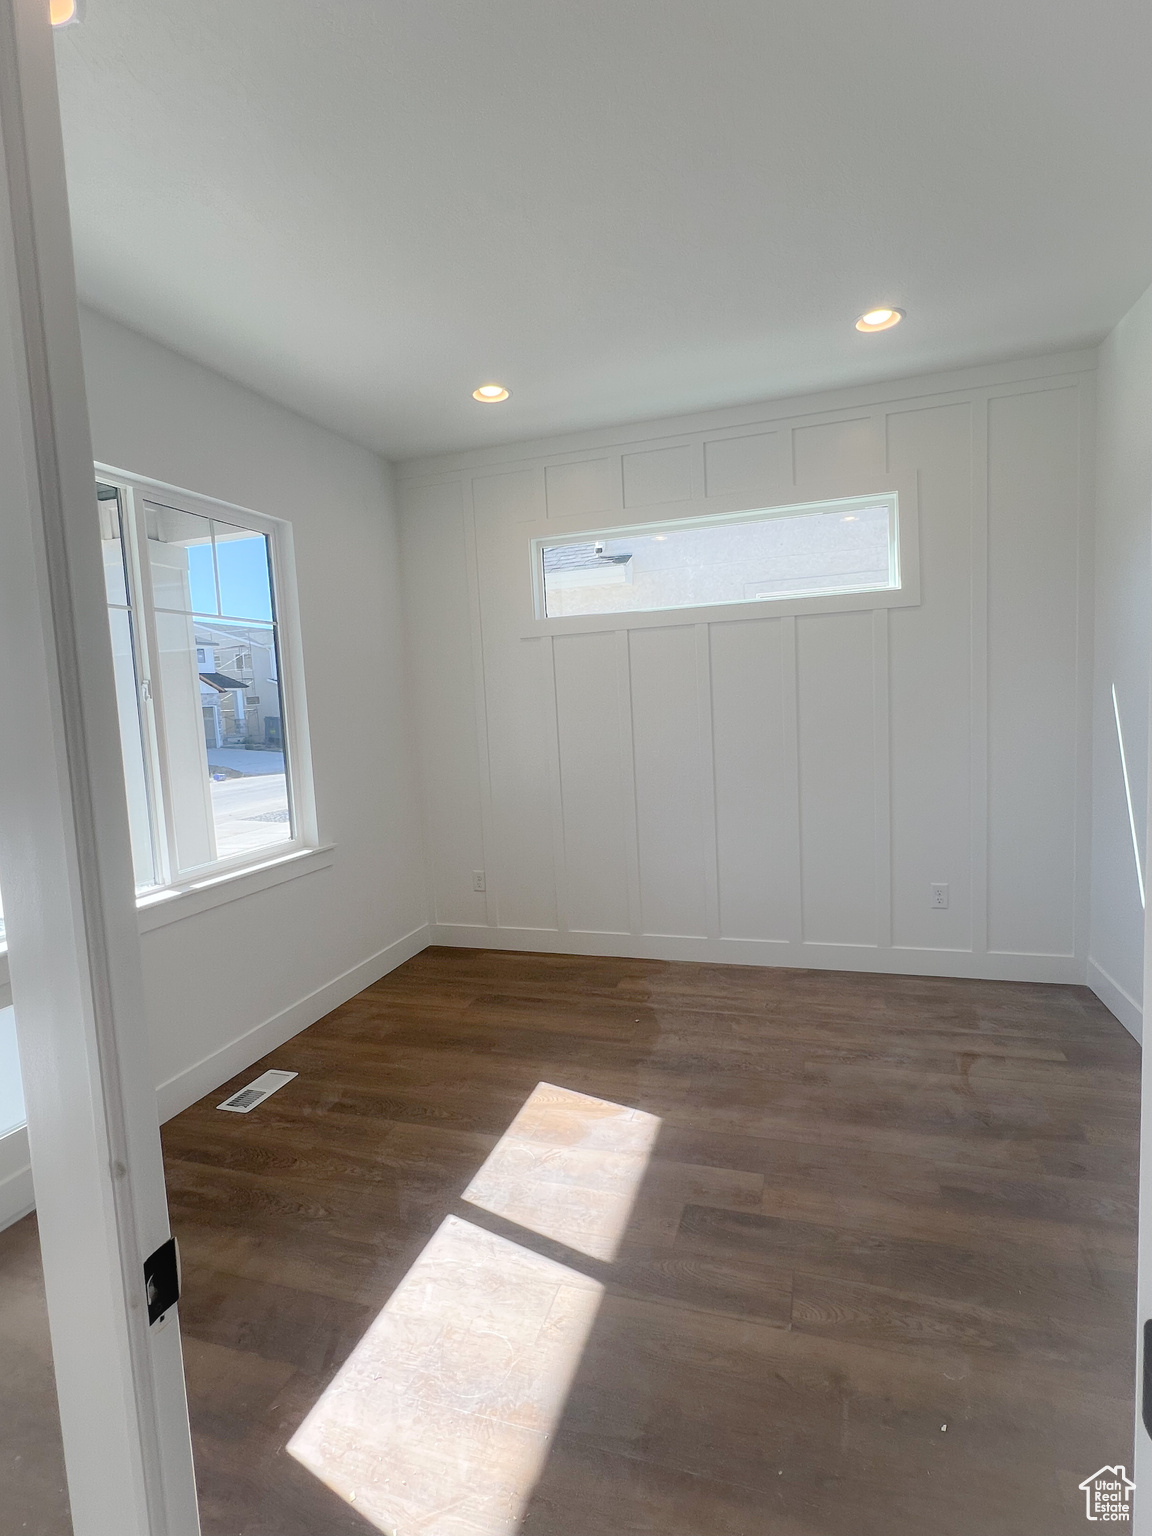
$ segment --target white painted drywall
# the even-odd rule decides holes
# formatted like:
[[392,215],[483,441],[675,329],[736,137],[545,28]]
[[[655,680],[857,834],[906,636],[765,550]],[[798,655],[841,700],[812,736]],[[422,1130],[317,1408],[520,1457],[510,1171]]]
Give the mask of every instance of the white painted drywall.
[[1123,734],[1139,856],[1144,859],[1147,816],[1150,607],[1152,600],[1152,289],[1148,290],[1099,348],[1098,451],[1097,455],[1095,652],[1093,721],[1091,929],[1088,982],[1135,1035],[1141,1031],[1144,924],[1112,695],[1114,685]]
[[[406,463],[398,467],[410,646],[422,751],[435,935],[443,943],[1080,982],[1087,958],[1088,756],[1092,597],[1090,492],[1094,353],[1080,353]],[[673,613],[661,626],[524,638],[530,536],[879,489],[887,475],[918,488],[922,601],[911,608],[688,623]],[[930,909],[931,883],[949,883],[949,909]],[[473,891],[474,870],[485,870],[487,891]]]
[[397,536],[390,467],[374,455],[95,313],[83,314],[84,349],[95,454],[103,463],[283,518],[293,527],[320,840],[336,845],[331,866],[144,933],[141,941],[151,1024],[152,1065],[163,1117],[175,1113],[427,943],[424,857],[410,713],[405,687]]

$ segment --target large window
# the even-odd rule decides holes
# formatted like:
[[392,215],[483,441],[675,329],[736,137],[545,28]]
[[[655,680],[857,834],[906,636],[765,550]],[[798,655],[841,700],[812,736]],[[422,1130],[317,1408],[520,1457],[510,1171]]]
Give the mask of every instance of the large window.
[[536,541],[541,618],[662,610],[889,590],[900,588],[896,494],[879,495],[714,516]]
[[144,892],[288,852],[299,840],[292,790],[292,739],[282,678],[275,522],[114,477],[99,477],[97,489],[116,692],[137,890]]

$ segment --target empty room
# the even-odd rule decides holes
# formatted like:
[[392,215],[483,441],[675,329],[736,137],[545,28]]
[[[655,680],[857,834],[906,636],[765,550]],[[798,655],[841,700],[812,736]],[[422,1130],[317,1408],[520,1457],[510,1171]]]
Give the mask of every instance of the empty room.
[[1152,1211],[1139,1218],[1152,651],[1152,11],[1133,0],[984,1],[714,0],[0,0],[0,1246],[0,1536],[1073,1536],[1097,1521],[1152,1536]]

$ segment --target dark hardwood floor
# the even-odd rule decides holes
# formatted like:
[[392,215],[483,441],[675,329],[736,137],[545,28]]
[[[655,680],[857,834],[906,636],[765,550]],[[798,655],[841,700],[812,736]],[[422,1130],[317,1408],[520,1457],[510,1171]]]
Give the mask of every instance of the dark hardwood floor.
[[[205,1536],[364,1536],[377,1528],[285,1451],[286,1444],[449,1216],[516,1244],[555,1274],[603,1287],[589,1330],[575,1338],[574,1373],[519,1525],[443,1510],[399,1535],[626,1536],[1059,1536],[1085,1529],[1080,1479],[1131,1456],[1139,1049],[1085,988],[435,949],[425,951],[228,1085],[272,1065],[301,1076],[248,1117],[217,1113],[220,1089],[163,1128],[172,1216],[184,1255],[183,1329]],[[645,1112],[661,1121],[620,1245],[609,1259],[459,1198],[541,1081]],[[61,1536],[68,1530],[32,1219],[0,1235],[0,1533]],[[401,1320],[429,1325],[436,1284],[408,1282]],[[605,1153],[596,1166],[613,1180],[622,1166]],[[456,1456],[484,1458],[482,1434]],[[479,1399],[457,1384],[456,1403]]]

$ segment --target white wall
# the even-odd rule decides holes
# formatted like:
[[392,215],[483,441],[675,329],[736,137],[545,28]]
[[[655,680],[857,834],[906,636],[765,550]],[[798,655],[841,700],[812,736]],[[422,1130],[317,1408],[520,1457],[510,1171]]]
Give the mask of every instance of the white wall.
[[1147,817],[1150,606],[1152,584],[1152,288],[1112,331],[1099,350],[1098,446],[1096,524],[1095,673],[1093,726],[1092,913],[1088,982],[1136,1036],[1140,1035],[1144,934],[1144,921],[1112,697],[1115,685],[1126,756],[1139,857],[1144,864]]
[[426,945],[425,873],[412,731],[405,683],[396,521],[390,468],[373,454],[104,318],[88,312],[81,318],[95,453],[105,464],[290,520],[293,528],[320,841],[336,845],[330,866],[145,932],[142,941],[154,1070],[164,1117],[176,1112]]
[[[400,465],[402,546],[426,801],[433,930],[437,942],[794,965],[1068,981],[1083,980],[1087,953],[1091,547],[1092,354],[1075,354]],[[875,489],[893,475],[918,488],[922,599],[918,606],[863,612],[683,623],[524,639],[529,537]],[[929,885],[950,884],[949,910],[929,910]],[[487,893],[472,891],[474,870],[486,871]]]

